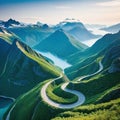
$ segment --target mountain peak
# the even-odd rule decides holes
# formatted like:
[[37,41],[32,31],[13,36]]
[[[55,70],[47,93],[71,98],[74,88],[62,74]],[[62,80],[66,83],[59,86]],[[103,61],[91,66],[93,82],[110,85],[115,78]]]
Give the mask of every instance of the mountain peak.
[[12,24],[19,24],[21,23],[11,18],[6,22],[8,22]]
[[13,25],[20,25],[20,22],[17,21],[10,18],[9,20],[4,23],[5,28],[6,27],[9,27]]

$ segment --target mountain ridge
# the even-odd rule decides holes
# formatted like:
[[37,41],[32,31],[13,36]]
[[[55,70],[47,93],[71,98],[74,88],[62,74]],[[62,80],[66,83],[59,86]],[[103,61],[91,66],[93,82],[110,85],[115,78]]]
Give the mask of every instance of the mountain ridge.
[[[78,42],[73,39],[75,38],[70,37],[61,29],[56,31],[51,35],[49,36],[44,40],[36,46],[34,48],[38,50],[45,51],[43,52],[48,52],[48,51],[60,57],[64,57],[63,58],[75,52],[76,52],[81,49],[81,50],[85,50],[83,49],[87,48],[87,46],[83,44]],[[75,42],[77,42],[77,46],[77,48],[75,44],[76,44]],[[78,43],[80,44],[79,46]],[[61,47],[62,45],[62,49]],[[69,51],[66,51],[67,50]]]

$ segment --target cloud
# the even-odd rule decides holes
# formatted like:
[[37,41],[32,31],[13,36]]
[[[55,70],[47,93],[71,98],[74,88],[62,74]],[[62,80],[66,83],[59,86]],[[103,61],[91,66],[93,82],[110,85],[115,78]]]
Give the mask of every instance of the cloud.
[[103,2],[95,3],[99,6],[108,7],[120,7],[120,0],[109,0],[111,1]]

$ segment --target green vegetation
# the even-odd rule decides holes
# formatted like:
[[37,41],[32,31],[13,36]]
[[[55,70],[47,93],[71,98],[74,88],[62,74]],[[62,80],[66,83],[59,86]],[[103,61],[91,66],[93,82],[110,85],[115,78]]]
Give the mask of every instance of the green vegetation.
[[44,57],[38,56],[37,56],[35,52],[33,52],[33,50],[29,48],[27,48],[27,49],[32,51],[32,53],[29,51],[25,50],[25,48],[19,43],[21,42],[16,42],[17,47],[23,52],[26,56],[35,61],[44,69],[46,70],[44,71],[51,72],[53,73],[51,74],[55,74],[59,76],[59,72],[56,70],[54,66],[46,61],[44,61],[46,60],[42,58]]
[[[15,107],[11,113],[10,120],[15,120],[13,119],[22,120],[30,120],[32,117],[32,120],[43,120],[44,117],[44,120],[49,120],[54,117],[55,117],[55,115],[65,110],[61,110],[48,105],[49,104],[44,103],[44,101],[42,101],[42,99],[40,95],[40,91],[42,87],[45,83],[49,81],[50,80],[46,80],[45,82],[39,84],[31,90],[18,98],[17,99],[14,104],[16,104]],[[7,114],[10,109],[9,109],[4,116],[3,120],[5,120]]]
[[120,97],[119,99],[113,100],[109,102],[104,103],[95,105],[91,104],[92,105],[83,106],[76,108],[71,111],[69,111],[58,114],[56,118],[52,119],[53,120],[119,120],[120,118]]
[[100,56],[102,57],[98,57],[98,55],[93,55],[95,56],[91,56],[91,57],[86,59],[81,62],[77,63],[77,64],[72,66],[69,68],[65,69],[65,73],[67,74],[69,78],[73,80],[73,79],[77,79],[75,80],[79,79],[79,76],[83,76],[86,75],[91,74],[99,70],[99,63],[102,59],[104,57]]
[[[47,61],[44,57],[39,54],[38,54],[28,46],[25,44],[17,40],[14,40],[13,44],[11,38],[11,44],[7,43],[5,38],[1,38],[3,39],[0,39],[0,42],[3,46],[0,47],[0,50],[3,51],[4,55],[1,55],[0,58],[0,67],[1,65],[0,72],[0,82],[1,94],[9,96],[15,97],[15,98],[31,89],[32,88],[39,83],[45,80],[46,79],[53,78],[59,76],[61,72],[61,70],[56,67],[52,64]],[[12,37],[12,35],[10,32],[9,35],[10,33]],[[0,33],[3,34],[5,33]],[[6,32],[5,34],[7,34]],[[18,92],[15,92],[16,91]]]
[[[118,43],[120,43],[118,40],[112,45],[115,39],[118,39],[120,33],[114,34],[109,34],[105,36],[84,52],[80,52],[78,49],[78,46],[72,46],[78,44],[72,37],[70,41],[68,36],[62,31],[58,31],[57,35],[58,41],[58,46],[54,47],[55,44],[51,43],[56,41],[56,35],[55,33],[50,36],[49,39],[47,38],[44,40],[49,40],[50,38],[51,47],[53,51],[57,52],[63,57],[61,54],[67,55],[71,55],[70,60],[74,65],[74,66],[66,70],[70,77],[75,80],[81,76],[93,73],[97,71],[99,67],[98,63],[102,58],[102,62],[105,67],[100,73],[91,77],[86,78],[78,83],[70,83],[68,87],[70,89],[76,90],[82,92],[85,96],[86,99],[84,105],[69,110],[56,108],[49,105],[42,100],[40,93],[42,86],[47,82],[60,75],[61,70],[59,70],[45,59],[44,57],[34,51],[28,46],[19,41],[15,40],[11,46],[10,44],[10,51],[6,55],[8,59],[8,62],[5,61],[6,68],[3,72],[3,77],[0,82],[0,87],[3,93],[7,91],[7,95],[12,95],[14,90],[18,92],[13,94],[20,94],[26,92],[25,94],[20,96],[14,103],[15,106],[11,113],[10,120],[52,120],[50,119],[57,120],[111,120],[120,120],[120,79],[119,62],[118,58],[120,54],[120,47]],[[61,103],[68,104],[76,102],[78,98],[74,95],[63,91],[61,88],[63,81],[59,80],[61,81],[56,81],[48,86],[47,90],[47,94],[53,101]],[[108,72],[110,68],[113,64],[117,66],[118,72],[114,71],[111,73]],[[21,83],[21,80],[27,81],[29,83],[24,86],[16,86],[15,84]],[[11,41],[6,37],[2,37],[9,43]],[[9,45],[4,44],[2,40],[1,44],[6,45],[7,51]],[[67,81],[67,77],[63,75],[63,80]],[[61,47],[65,48],[65,53],[63,52],[64,50],[60,51]],[[66,50],[67,49],[73,51],[69,54]],[[3,120],[5,120],[7,114],[10,108],[5,115]],[[69,44],[66,48],[65,43]],[[72,56],[71,53],[76,53]],[[5,49],[3,47],[1,50]],[[49,46],[49,43],[46,44]],[[63,40],[61,44],[61,40]],[[38,85],[35,87],[33,86]]]
[[73,45],[74,46],[77,48],[82,51],[83,50],[88,48],[88,46],[75,39],[74,37],[66,33],[65,33],[69,39],[70,41]]
[[[98,102],[98,99],[101,99],[101,96],[103,99],[106,94],[111,92],[112,90],[120,88],[119,83],[120,85],[120,73],[118,72],[119,73],[114,73],[110,74],[106,73],[108,71],[105,71],[101,74],[96,75],[88,80],[81,81],[79,84],[72,84],[72,83],[67,87],[80,91],[86,96],[86,100],[84,104],[93,103]],[[111,99],[113,99],[112,97],[111,95]]]
[[56,102],[64,104],[70,104],[76,102],[78,99],[78,97],[70,93],[68,93],[62,90],[61,87],[62,84],[58,85],[57,85],[54,83],[53,83],[49,85],[47,89],[47,94],[51,100],[52,100]]
[[[74,79],[75,78],[78,79],[80,77],[78,76],[82,76],[94,73],[95,72],[99,69],[99,65],[97,61],[96,60],[91,63],[83,67],[81,67],[75,71],[72,72],[72,70],[69,74],[68,72],[67,74],[70,79]],[[77,77],[78,77],[78,78],[77,78]]]
[[3,28],[0,28],[2,32],[0,32],[0,38],[4,39],[4,40],[10,44],[13,44],[11,43],[15,40],[13,39],[18,39],[18,35],[17,37],[14,33],[8,31]]

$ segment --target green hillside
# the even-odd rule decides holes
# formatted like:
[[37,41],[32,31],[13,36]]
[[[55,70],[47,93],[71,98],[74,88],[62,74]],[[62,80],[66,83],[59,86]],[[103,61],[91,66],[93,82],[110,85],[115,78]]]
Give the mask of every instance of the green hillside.
[[104,103],[95,105],[93,104],[88,105],[86,106],[82,106],[78,108],[76,108],[71,111],[64,112],[57,115],[58,116],[51,120],[119,120],[120,118],[120,97],[119,99],[113,100],[109,102]]
[[[117,36],[118,39],[115,38],[115,39],[113,39],[112,38],[112,42],[110,41],[109,45],[108,45],[103,49],[99,50],[101,51],[97,53],[99,54],[94,54],[90,56],[89,54],[87,55],[91,57],[89,57],[83,58],[83,59],[75,63],[74,65],[70,67],[65,69],[65,73],[67,74],[70,79],[75,79],[77,77],[93,73],[99,69],[98,61],[102,58],[103,58],[102,62],[103,61],[104,68],[105,68],[109,67],[114,60],[120,56],[120,40],[118,36],[119,33],[116,34],[118,35],[114,34],[113,33],[113,37],[114,38],[114,36]],[[101,41],[103,41],[103,39],[102,39],[98,41],[98,43],[96,42],[95,44],[97,44],[96,49],[97,47],[98,49],[97,45],[98,46],[100,42],[100,46],[101,45]],[[94,48],[95,48],[95,45],[93,45],[93,48],[92,47],[87,50],[88,51]],[[81,59],[82,53],[80,57],[79,55],[80,59]],[[86,55],[86,50],[85,53]],[[74,59],[74,54],[73,57]]]
[[[3,51],[4,54],[1,54],[0,57],[0,67],[1,65],[0,72],[0,83],[1,93],[2,95],[6,95],[14,97],[16,97],[24,93],[32,88],[40,82],[44,81],[45,79],[52,78],[59,76],[60,72],[54,65],[50,63],[42,56],[31,49],[30,47],[23,43],[18,40],[13,40],[13,44],[11,38],[9,38],[10,44],[8,43],[8,39],[4,37],[1,38],[3,39],[0,39],[1,47],[0,46],[0,51]],[[2,35],[4,36],[4,34]]]
[[12,43],[16,37],[17,39],[18,37],[18,36],[11,32],[1,27],[0,28],[0,38],[4,39],[7,43],[12,44]]
[[[103,65],[104,64],[105,68],[98,74],[85,79],[83,81],[76,83],[70,83],[68,87],[69,89],[76,90],[81,92],[85,95],[86,99],[83,105],[69,110],[61,109],[50,106],[42,100],[41,96],[40,91],[42,87],[47,81],[38,85],[30,91],[19,98],[17,100],[15,104],[14,110],[11,113],[11,115],[10,120],[15,119],[15,118],[18,120],[22,119],[24,120],[28,120],[32,118],[34,120],[44,120],[51,120],[49,119],[58,120],[65,120],[69,119],[74,120],[80,119],[85,120],[90,120],[95,119],[99,120],[104,118],[107,119],[111,118],[114,119],[118,120],[119,118],[120,110],[119,112],[120,102],[120,75],[120,71],[119,52],[119,44],[116,45],[116,40],[113,45],[112,43],[108,48],[112,48],[110,49],[104,53],[104,51],[103,51],[96,56],[91,57],[88,61],[86,59],[84,62],[93,61],[90,65],[89,63],[88,68],[94,67],[96,68],[94,64],[93,63],[96,62],[97,67],[98,65],[98,61],[102,60]],[[71,103],[70,98],[75,101],[75,96],[71,96],[70,94],[67,98],[67,93],[64,93],[64,91],[60,89],[61,83],[62,82],[58,82],[58,83],[52,85],[48,87],[48,90],[51,90],[47,92],[48,96],[53,100],[59,102],[59,103],[66,102],[65,100],[67,100]],[[114,64],[118,71],[115,71],[109,72],[109,70]],[[87,74],[86,67],[87,67],[86,65],[84,69],[84,66],[81,71],[85,69],[84,73]],[[96,59],[96,57],[104,55],[105,56],[98,59]],[[114,48],[114,52],[113,50],[111,51],[115,54],[111,54],[110,50]],[[88,69],[88,75],[92,71]],[[112,62],[105,62],[106,60],[109,61],[109,60]],[[30,99],[34,99],[31,103]],[[109,53],[112,59],[109,58]],[[62,96],[62,99],[58,98]],[[23,107],[20,107],[22,103]],[[19,107],[21,108],[19,111]],[[25,105],[26,107],[23,106]]]
[[[7,117],[10,120],[119,120],[120,118],[120,55],[120,32],[113,34],[109,34],[100,39],[90,48],[86,49],[87,47],[82,44],[75,41],[75,39],[67,34],[63,30],[59,30],[54,33],[42,41],[36,48],[42,51],[48,51],[61,57],[66,59],[74,65],[64,71],[67,74],[71,81],[57,68],[53,64],[37,53],[28,46],[22,42],[17,39],[10,43],[5,37],[1,37],[0,42],[0,49],[5,54],[0,56],[2,58],[0,64],[3,64],[0,73],[0,87],[3,94],[18,98],[11,106],[5,114],[3,120],[6,120]],[[82,93],[84,97],[84,103],[75,107],[76,102],[79,98],[78,94]],[[67,90],[71,91],[73,92],[66,92],[64,88],[61,88],[62,85],[67,85],[68,82]],[[71,105],[73,103],[74,107],[66,108],[62,106],[66,105]],[[87,75],[87,76],[79,82],[79,77]],[[53,107],[55,103],[57,103],[57,107]],[[52,101],[52,105],[51,105],[49,101]],[[9,41],[13,41],[10,38]],[[82,94],[81,99],[82,101]]]
[[[116,99],[119,98],[120,83],[119,79],[120,73],[114,73],[110,74],[105,72],[107,71],[104,71],[104,72],[88,80],[84,80],[84,81],[78,84],[70,84],[69,87],[70,89],[74,89],[82,92],[86,96],[86,100],[83,106],[78,107],[70,110],[64,110],[52,107],[48,105],[42,101],[40,93],[40,91],[42,87],[45,82],[38,85],[30,91],[17,99],[17,101],[13,104],[16,104],[14,109],[11,113],[11,115],[10,120],[12,120],[16,118],[18,120],[22,119],[23,120],[28,120],[32,118],[34,120],[49,120],[54,118],[62,120],[61,119],[65,120],[70,119],[77,119],[82,118],[80,119],[85,119],[89,120],[89,115],[91,118],[91,119],[96,117],[99,114],[98,120],[103,117],[108,118],[107,114],[108,115],[110,112],[113,118],[116,117],[118,120],[119,118],[119,113],[120,113],[117,108],[119,108],[120,103],[120,99]],[[93,104],[98,104],[96,105]],[[114,81],[113,79],[114,77]],[[32,98],[32,102],[31,100]]]
[[114,34],[110,34],[110,33],[105,35],[94,43],[93,45],[84,51],[80,52],[82,51],[80,51],[71,55],[66,58],[68,62],[75,65],[75,64],[79,63],[84,60],[87,59],[89,59],[89,57],[94,56],[98,54],[104,50],[105,48],[107,51],[107,47],[109,47],[109,45],[113,45],[111,44],[117,40],[118,40],[116,43],[116,45],[118,41],[118,45],[119,44],[120,34],[120,32]]

